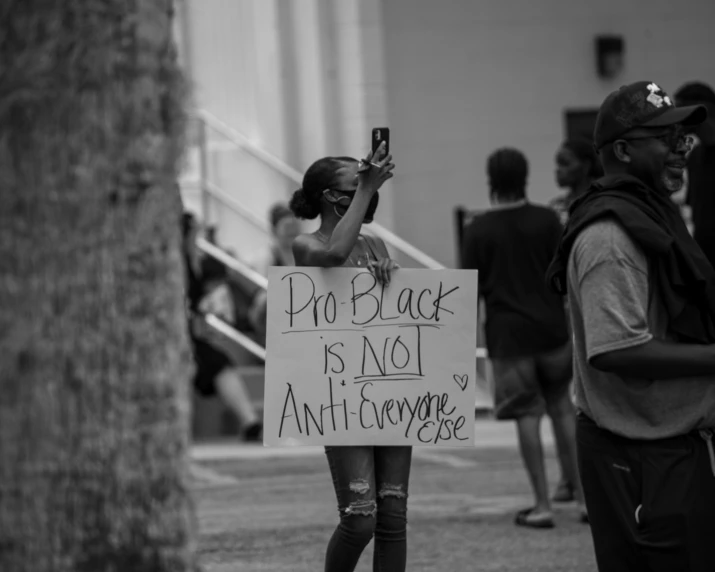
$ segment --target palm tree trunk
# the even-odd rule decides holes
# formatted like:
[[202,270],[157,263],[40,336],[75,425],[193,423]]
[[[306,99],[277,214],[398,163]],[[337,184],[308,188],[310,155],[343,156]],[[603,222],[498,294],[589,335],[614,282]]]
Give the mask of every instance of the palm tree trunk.
[[171,37],[172,0],[3,0],[0,4],[0,571],[5,572],[178,572],[194,570],[194,516],[188,492],[189,386],[190,364],[184,311],[180,240],[180,198],[175,185],[184,132],[183,85]]

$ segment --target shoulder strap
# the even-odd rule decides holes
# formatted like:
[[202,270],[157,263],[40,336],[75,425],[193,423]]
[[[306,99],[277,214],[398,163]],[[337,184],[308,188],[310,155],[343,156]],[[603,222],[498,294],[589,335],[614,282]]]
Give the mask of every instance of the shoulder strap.
[[385,258],[389,258],[389,253],[384,243],[381,239],[368,235],[362,235],[372,255],[378,260]]

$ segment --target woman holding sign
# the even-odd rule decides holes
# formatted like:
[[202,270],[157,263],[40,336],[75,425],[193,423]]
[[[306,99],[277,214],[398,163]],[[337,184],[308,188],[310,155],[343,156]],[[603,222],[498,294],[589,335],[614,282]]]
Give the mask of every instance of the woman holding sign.
[[[292,244],[297,266],[328,267],[364,267],[370,269],[381,283],[389,284],[391,271],[399,267],[390,257],[381,239],[360,235],[362,224],[372,222],[379,200],[378,189],[393,176],[394,165],[382,142],[374,155],[361,162],[349,157],[326,157],[315,162],[305,173],[302,188],[294,193],[290,206],[296,216],[303,219],[320,218],[320,227],[315,233],[299,235]],[[338,503],[340,521],[327,546],[325,572],[350,572],[354,570],[364,549],[374,535],[375,541],[373,571],[404,572],[406,564],[406,517],[408,485],[411,462],[411,447],[348,446],[344,447],[325,447]]]

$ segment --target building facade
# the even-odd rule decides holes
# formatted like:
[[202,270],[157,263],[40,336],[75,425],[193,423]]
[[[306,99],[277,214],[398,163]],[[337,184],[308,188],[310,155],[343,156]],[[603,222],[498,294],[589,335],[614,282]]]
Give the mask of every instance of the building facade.
[[[653,80],[672,93],[683,82],[695,79],[715,84],[711,54],[715,52],[715,2],[711,0],[600,0],[270,0],[177,0],[177,32],[181,56],[194,87],[194,104],[244,136],[244,151],[214,135],[209,158],[218,185],[261,218],[274,200],[286,200],[297,182],[245,149],[264,152],[301,173],[314,160],[327,154],[360,156],[368,150],[371,126],[390,126],[397,169],[395,178],[386,185],[378,221],[449,267],[457,262],[452,210],[459,204],[481,209],[488,204],[485,170],[486,156],[498,146],[520,147],[530,159],[529,197],[536,202],[546,202],[558,194],[554,181],[554,155],[568,128],[567,118],[593,111],[610,91],[637,79]],[[594,40],[601,34],[619,35],[624,41],[623,69],[611,79],[598,76]],[[238,219],[216,206],[211,215],[219,228],[219,238],[236,249],[251,241]]]

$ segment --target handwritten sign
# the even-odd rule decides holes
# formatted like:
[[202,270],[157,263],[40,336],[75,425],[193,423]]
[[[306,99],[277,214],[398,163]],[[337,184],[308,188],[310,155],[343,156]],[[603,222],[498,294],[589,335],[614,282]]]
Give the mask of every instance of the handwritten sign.
[[264,416],[264,444],[271,446],[314,445],[412,445],[473,446],[476,365],[477,277],[476,271],[452,270],[400,270],[393,272],[391,284],[384,289],[370,272],[361,269],[341,268],[333,269],[273,267],[269,269],[267,352]]

